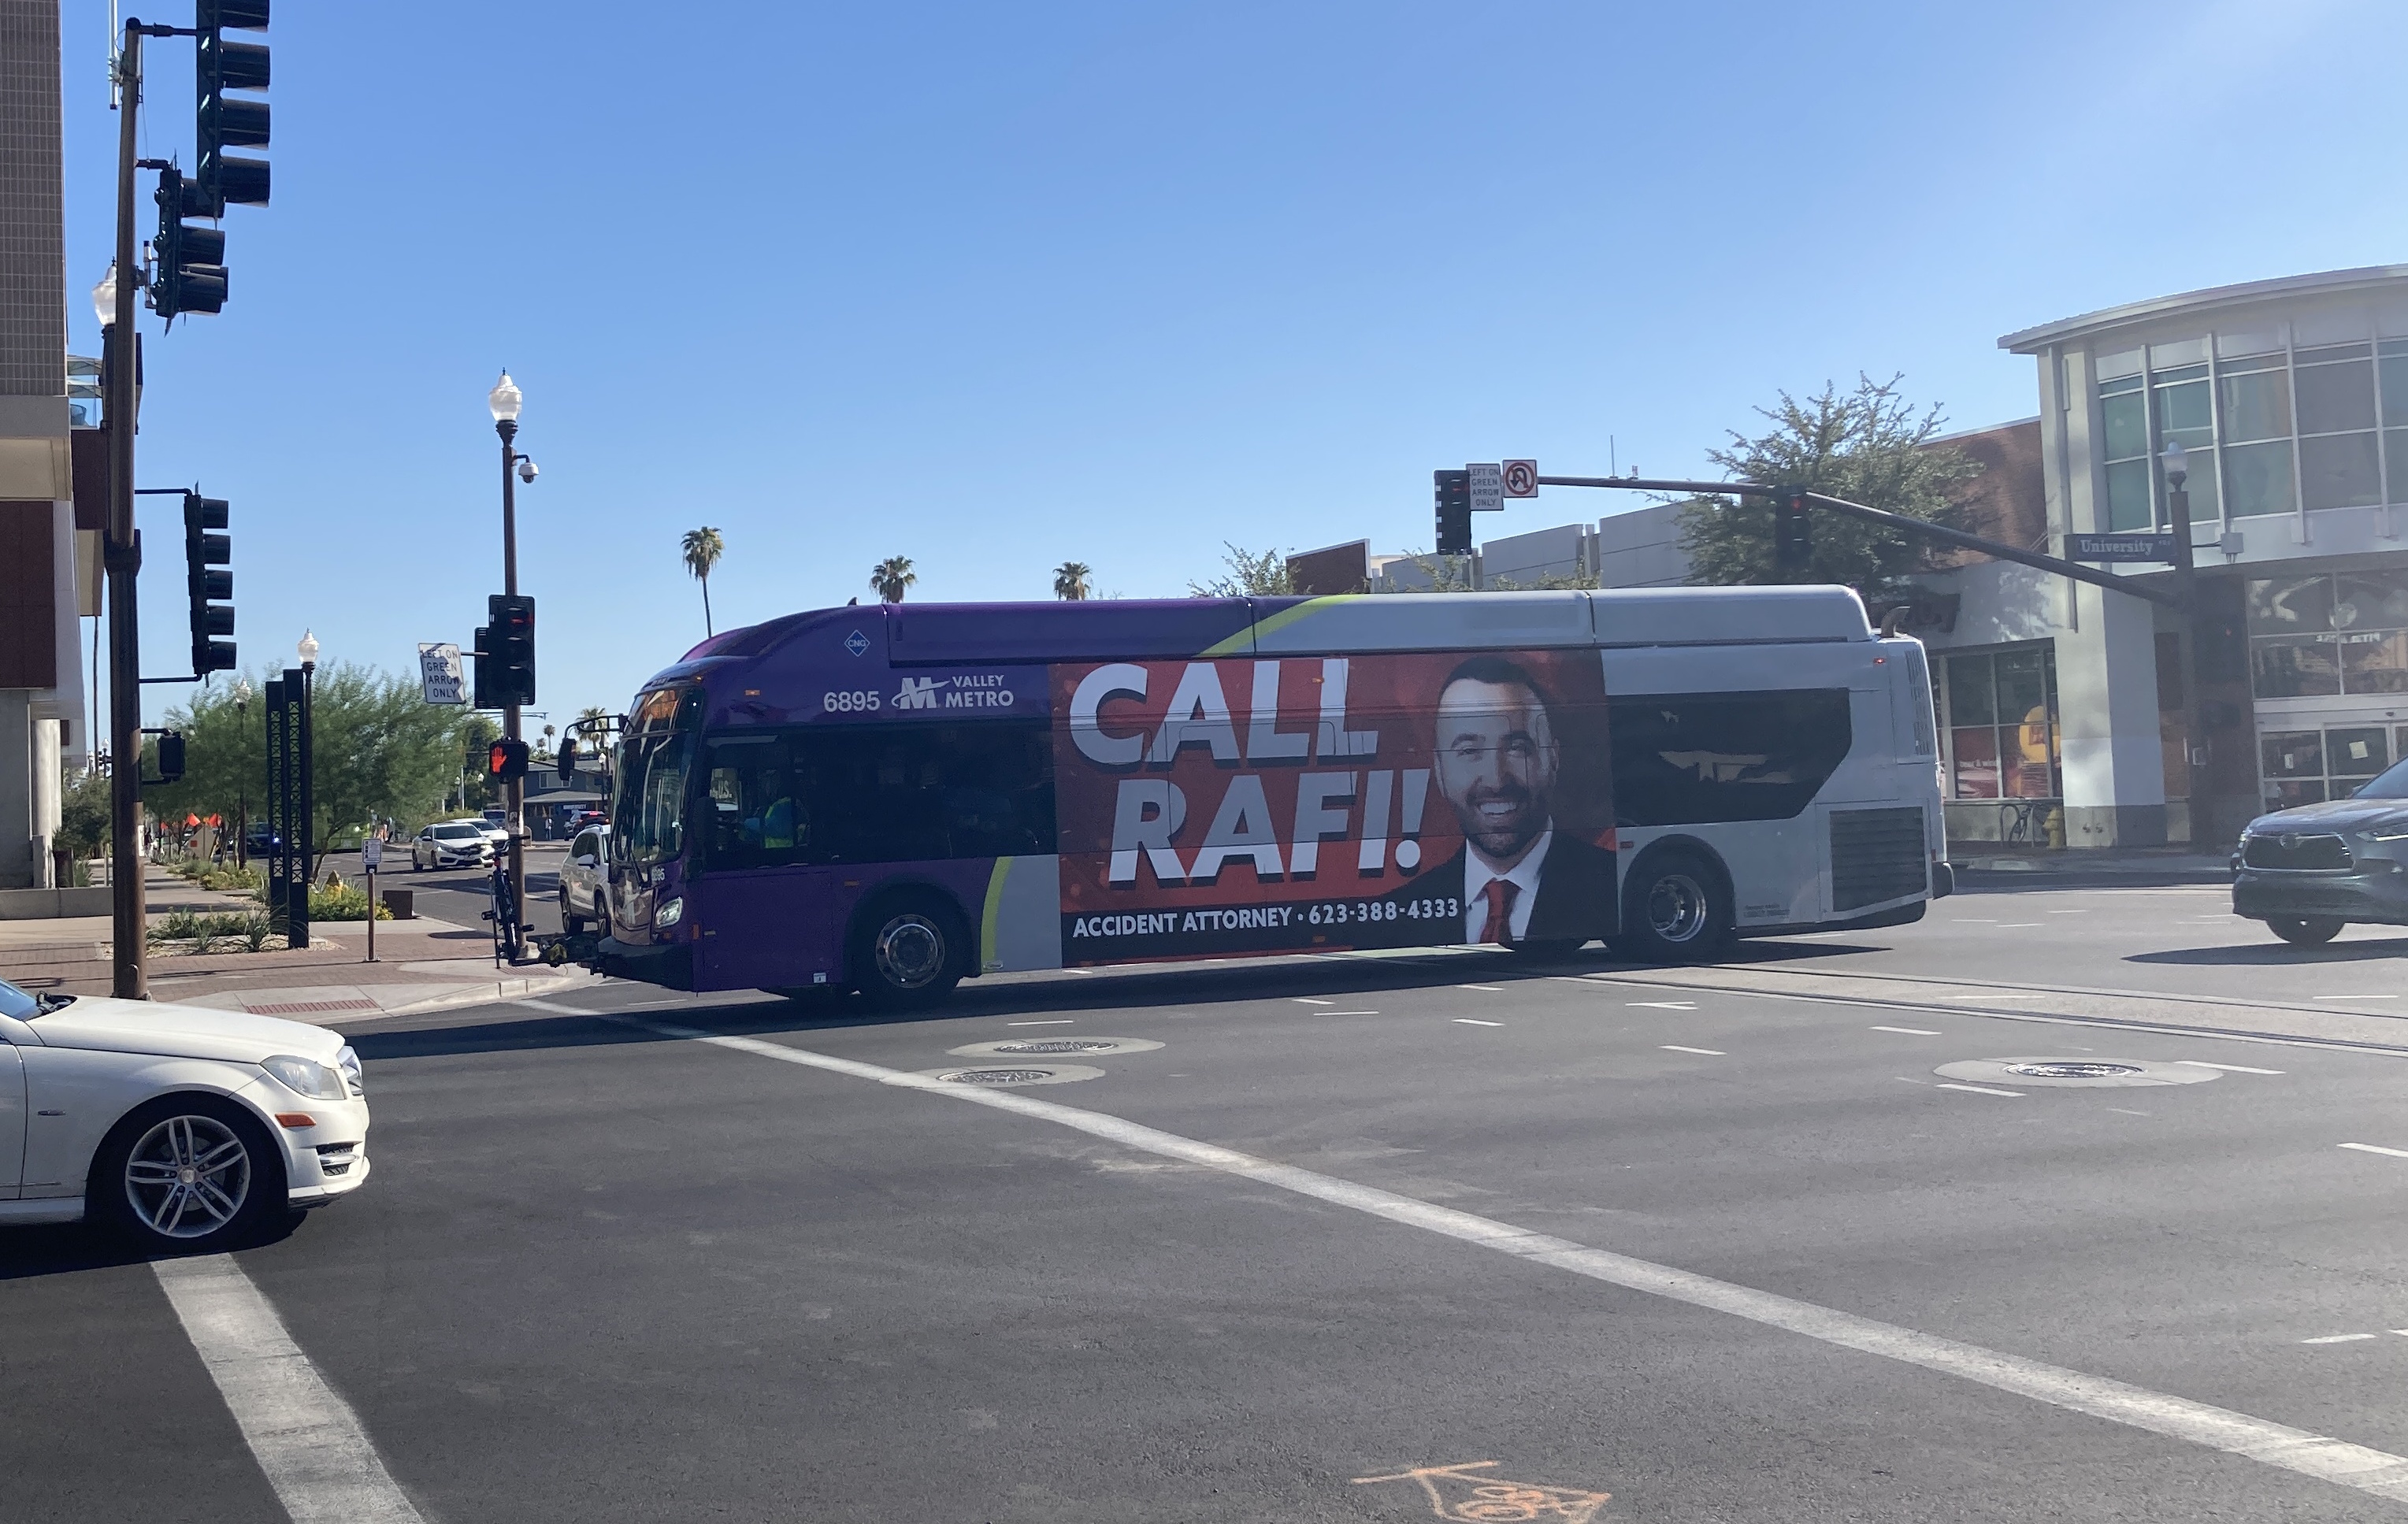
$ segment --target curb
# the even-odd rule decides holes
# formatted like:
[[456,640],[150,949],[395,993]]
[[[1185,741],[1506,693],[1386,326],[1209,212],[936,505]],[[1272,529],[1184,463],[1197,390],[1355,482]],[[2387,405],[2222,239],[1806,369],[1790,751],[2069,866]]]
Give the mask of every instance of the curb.
[[[332,985],[229,990],[195,997],[181,1004],[302,1020],[320,1025],[344,1025],[568,992],[598,983],[599,978],[581,970],[575,974],[464,982],[443,981],[377,986]],[[388,1004],[378,997],[380,990],[391,997],[415,995]]]

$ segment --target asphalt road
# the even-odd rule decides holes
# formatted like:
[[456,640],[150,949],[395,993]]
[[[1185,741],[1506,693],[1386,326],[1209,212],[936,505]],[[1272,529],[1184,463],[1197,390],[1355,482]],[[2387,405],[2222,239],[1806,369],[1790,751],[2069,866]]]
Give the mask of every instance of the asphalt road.
[[[934,1018],[878,1022],[840,996],[806,1005],[610,985],[573,997],[349,1028],[369,1064],[377,1174],[361,1195],[233,1260],[273,1317],[214,1323],[157,1271],[74,1229],[0,1238],[0,1451],[9,1519],[255,1519],[361,1485],[396,1519],[1408,1520],[2408,1519],[2408,1313],[2396,1207],[2408,1185],[2408,1048],[2204,1035],[2116,1018],[2187,993],[2205,1010],[2387,1015],[2408,942],[2358,936],[2303,955],[2213,909],[2216,891],[2113,890],[1961,895],[1894,933],[1798,940],[1684,984],[1601,960],[1541,970],[1491,952],[1052,977],[976,989]],[[2074,1088],[1956,1064],[2018,1058],[2130,1064],[2155,1083]],[[1894,1002],[1766,992],[1765,971],[1832,970],[1899,982]],[[1067,1082],[996,1088],[916,1078],[964,1068],[1054,1068]],[[226,1328],[294,1349],[264,1385]],[[957,1054],[973,1044],[1119,1041],[1061,1054]]]

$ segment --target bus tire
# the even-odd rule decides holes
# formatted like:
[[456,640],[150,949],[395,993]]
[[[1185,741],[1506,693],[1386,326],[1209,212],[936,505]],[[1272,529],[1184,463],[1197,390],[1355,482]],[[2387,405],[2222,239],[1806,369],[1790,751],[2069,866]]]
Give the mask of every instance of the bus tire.
[[949,902],[932,893],[914,893],[882,899],[867,907],[856,921],[847,957],[852,981],[870,1004],[883,1010],[923,1009],[941,1002],[966,975],[969,953],[967,925]]
[[1633,869],[1624,886],[1624,931],[1615,950],[1641,961],[1671,963],[1703,961],[1718,956],[1728,946],[1735,925],[1735,913],[1727,878],[1717,862],[1701,851],[1678,847],[1648,853]]

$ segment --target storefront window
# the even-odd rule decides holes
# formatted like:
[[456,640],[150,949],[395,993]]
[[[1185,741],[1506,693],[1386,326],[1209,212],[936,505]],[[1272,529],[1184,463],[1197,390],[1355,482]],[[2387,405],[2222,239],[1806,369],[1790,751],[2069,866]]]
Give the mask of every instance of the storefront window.
[[2247,616],[2254,692],[2259,699],[2408,692],[2408,570],[2252,579],[2247,585]]
[[1951,797],[1961,799],[2045,799],[2061,794],[2053,647],[2027,647],[2004,651],[1939,655],[1937,682],[1946,739],[1945,774]]

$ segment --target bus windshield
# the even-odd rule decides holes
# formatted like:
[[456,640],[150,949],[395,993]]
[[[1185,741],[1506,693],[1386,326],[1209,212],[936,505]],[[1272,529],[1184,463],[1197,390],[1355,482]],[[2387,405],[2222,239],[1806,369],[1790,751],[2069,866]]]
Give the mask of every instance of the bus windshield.
[[620,862],[646,869],[679,855],[683,847],[683,811],[687,774],[702,703],[698,691],[681,694],[671,689],[645,694],[630,719],[628,737],[622,748],[611,841]]

